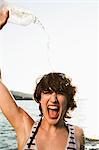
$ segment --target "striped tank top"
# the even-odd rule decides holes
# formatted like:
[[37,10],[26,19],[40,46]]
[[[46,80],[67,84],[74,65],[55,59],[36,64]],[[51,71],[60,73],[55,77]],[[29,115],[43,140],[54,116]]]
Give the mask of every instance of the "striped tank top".
[[[22,149],[25,150],[38,150],[35,139],[35,137],[40,126],[41,122],[41,121],[41,120],[34,123],[31,131],[30,136],[24,148]],[[70,124],[69,125],[66,121],[65,123],[67,127],[69,132],[68,139],[65,150],[77,150],[77,147],[75,139],[75,133],[74,126]]]

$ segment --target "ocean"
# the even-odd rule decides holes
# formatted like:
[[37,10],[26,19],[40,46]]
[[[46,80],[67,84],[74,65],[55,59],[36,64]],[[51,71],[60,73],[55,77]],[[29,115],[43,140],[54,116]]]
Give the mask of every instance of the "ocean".
[[[0,110],[0,150],[17,150],[17,148],[16,135],[14,130],[8,121],[4,116]],[[99,141],[97,138],[96,140],[86,136],[87,130],[87,125],[86,127],[85,120],[86,120],[85,115],[84,116],[85,111],[83,112],[81,108],[83,107],[83,103],[85,102],[81,102],[81,104],[79,105],[81,105],[79,109],[80,109],[80,111],[78,110],[79,111],[79,115],[76,115],[76,119],[72,120],[74,121],[69,121],[72,122],[79,125],[79,126],[83,127],[84,131],[86,131],[85,133],[86,139],[86,148],[84,149],[89,150],[99,150]],[[27,113],[28,113],[32,116],[34,120],[38,120],[39,118],[39,114],[40,114],[39,112],[38,105],[35,101],[27,100],[20,100],[16,101],[17,104],[27,111]],[[76,120],[78,121],[75,121]]]

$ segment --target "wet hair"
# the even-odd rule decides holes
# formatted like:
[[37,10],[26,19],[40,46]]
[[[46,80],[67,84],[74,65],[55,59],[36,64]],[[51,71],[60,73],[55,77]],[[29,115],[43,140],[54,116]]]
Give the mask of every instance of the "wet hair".
[[34,98],[37,103],[39,103],[39,107],[41,114],[42,115],[43,115],[42,112],[41,106],[39,102],[40,102],[41,97],[41,93],[47,93],[45,92],[51,93],[56,92],[54,93],[59,93],[65,95],[67,99],[67,104],[66,113],[64,117],[66,118],[70,118],[70,116],[69,111],[72,110],[77,107],[76,103],[74,99],[74,97],[76,93],[76,87],[71,84],[71,79],[67,78],[65,74],[61,73],[53,72],[54,73],[50,73],[45,75],[40,79],[39,83],[37,83],[36,88],[34,92]]

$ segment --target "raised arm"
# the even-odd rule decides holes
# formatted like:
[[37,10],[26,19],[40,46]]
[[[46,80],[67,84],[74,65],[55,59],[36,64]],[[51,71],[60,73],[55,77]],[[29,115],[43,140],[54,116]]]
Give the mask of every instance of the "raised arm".
[[25,128],[25,125],[23,124],[26,124],[26,126],[30,126],[30,129],[33,122],[32,118],[21,108],[17,106],[17,105],[14,98],[5,85],[1,82],[0,83],[0,107],[3,113],[11,124],[15,129],[17,132],[20,128],[21,127]]
[[16,132],[17,136],[18,143],[18,147],[21,147],[18,149],[22,149],[22,148],[28,137],[30,133],[32,125],[33,125],[34,121],[22,108],[18,107],[16,103],[14,98],[5,85],[1,82],[0,83],[0,107],[3,113],[6,117],[10,123],[14,128]]
[[22,115],[20,109],[15,102],[14,98],[6,87],[1,81],[0,84],[0,107],[3,113],[9,121],[14,128],[17,129],[19,125],[20,122],[22,122]]
[[[18,148],[21,150],[24,145],[25,141],[26,142],[31,130],[32,124],[33,126],[34,121],[22,108],[18,107],[16,103],[14,98],[6,86],[0,81],[0,108],[5,116],[16,131],[18,144]],[[9,17],[9,12],[6,10],[2,10],[4,11],[0,11],[0,29],[2,29],[7,22],[7,21]]]

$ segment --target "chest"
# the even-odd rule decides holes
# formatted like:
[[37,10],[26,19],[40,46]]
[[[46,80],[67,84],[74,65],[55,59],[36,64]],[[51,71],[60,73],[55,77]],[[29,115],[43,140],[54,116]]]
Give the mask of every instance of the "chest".
[[43,150],[41,149],[46,150],[65,150],[66,148],[66,146],[68,138],[68,132],[64,131],[59,131],[61,132],[54,135],[51,135],[47,133],[47,134],[40,132],[38,133],[35,139],[36,140],[36,144],[39,150]]
[[56,133],[54,135],[52,131],[51,135],[49,132],[45,132],[44,130],[39,130],[42,128],[39,128],[38,124],[35,124],[32,129],[30,136],[25,146],[24,150],[28,149],[39,150],[68,150],[72,149],[77,150],[76,145],[76,143],[74,133],[74,127],[70,125],[67,126],[69,127],[62,129],[64,130],[60,130]]

